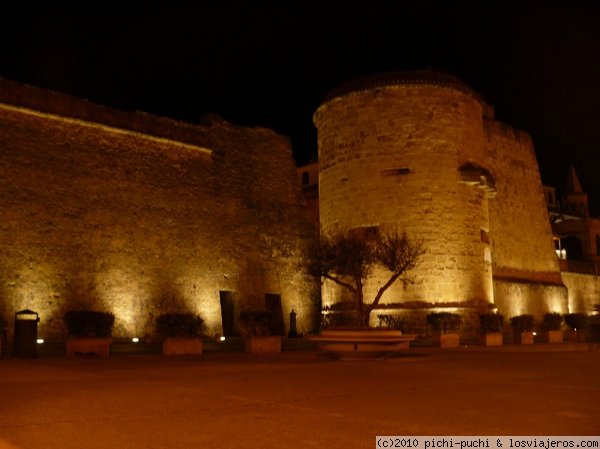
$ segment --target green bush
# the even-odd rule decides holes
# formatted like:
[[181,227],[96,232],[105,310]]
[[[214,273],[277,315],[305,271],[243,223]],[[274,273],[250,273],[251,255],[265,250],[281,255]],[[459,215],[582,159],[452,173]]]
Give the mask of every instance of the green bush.
[[433,330],[436,332],[443,333],[456,332],[460,327],[462,320],[461,316],[459,314],[447,312],[435,312],[427,315],[426,319],[428,324],[432,326]]
[[518,332],[529,332],[534,330],[535,320],[533,316],[529,314],[524,314],[513,317],[510,319],[511,325],[514,330]]
[[199,315],[192,313],[167,313],[159,316],[156,320],[156,328],[158,333],[166,337],[182,337],[195,338],[201,336],[204,326],[204,320]]
[[244,336],[263,336],[278,335],[277,328],[277,321],[275,316],[271,312],[253,311],[247,311],[240,314],[239,325],[241,334]]
[[561,324],[564,318],[558,313],[545,313],[543,317],[541,325],[541,329],[546,331],[555,330],[560,330]]
[[84,310],[82,311],[69,311],[65,313],[63,320],[67,327],[68,332],[70,336],[79,337],[110,337],[114,323],[115,318],[112,313],[105,312],[91,311]]
[[503,326],[504,320],[504,316],[500,314],[480,314],[480,327],[481,331],[485,333],[492,332],[501,332]]
[[406,320],[401,317],[392,315],[381,314],[377,316],[379,323],[379,327],[384,328],[388,328],[403,331],[404,325]]

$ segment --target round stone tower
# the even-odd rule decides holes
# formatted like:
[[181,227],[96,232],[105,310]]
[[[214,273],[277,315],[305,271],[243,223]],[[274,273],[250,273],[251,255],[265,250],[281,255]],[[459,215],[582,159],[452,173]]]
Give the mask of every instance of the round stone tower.
[[[493,174],[487,169],[483,119],[491,111],[478,94],[458,79],[450,75],[426,71],[381,74],[362,78],[343,85],[331,92],[317,110],[313,118],[318,131],[320,224],[322,233],[327,233],[335,227],[346,228],[393,226],[424,242],[426,252],[416,269],[411,272],[412,282],[398,282],[385,293],[381,303],[423,302],[481,306],[493,302],[492,276],[489,234],[488,201],[492,201],[495,191]],[[378,272],[366,287],[365,300],[372,300],[377,289],[390,275]],[[326,285],[323,290],[323,304],[327,305],[340,299],[341,292],[332,285]]]

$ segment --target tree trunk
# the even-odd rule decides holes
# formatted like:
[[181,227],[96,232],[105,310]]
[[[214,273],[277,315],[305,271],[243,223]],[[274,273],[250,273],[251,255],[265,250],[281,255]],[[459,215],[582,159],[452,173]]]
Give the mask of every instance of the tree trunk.
[[363,300],[363,291],[362,286],[363,288],[362,282],[356,280],[357,286],[356,292],[357,306],[357,324],[359,328],[369,328],[369,320],[370,310],[366,309]]
[[360,313],[359,318],[359,327],[362,328],[369,328],[370,314],[370,310],[366,309],[363,308]]

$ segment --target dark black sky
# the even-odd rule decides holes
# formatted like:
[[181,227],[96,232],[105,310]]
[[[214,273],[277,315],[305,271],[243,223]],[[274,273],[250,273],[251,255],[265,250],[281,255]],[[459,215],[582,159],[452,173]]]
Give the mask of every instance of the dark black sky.
[[140,5],[137,9],[112,9],[104,4],[86,4],[86,9],[60,11],[55,5],[46,9],[3,7],[0,16],[0,76],[81,96],[98,102],[121,108],[142,110],[196,122],[205,112],[216,112],[231,121],[249,125],[264,125],[291,137],[296,159],[301,163],[316,155],[316,135],[311,116],[327,91],[346,80],[373,72],[432,67],[451,71],[481,93],[495,108],[497,118],[532,134],[544,183],[562,187],[570,160],[575,164],[584,187],[593,197],[594,212],[600,216],[600,6],[592,1],[535,2],[519,1],[396,1],[370,1],[357,3],[235,1],[201,2],[198,6],[182,8]]

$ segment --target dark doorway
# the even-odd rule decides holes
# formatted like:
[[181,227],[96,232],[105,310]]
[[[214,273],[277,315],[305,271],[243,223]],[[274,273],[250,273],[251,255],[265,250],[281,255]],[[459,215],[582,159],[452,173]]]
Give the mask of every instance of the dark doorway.
[[266,307],[268,312],[272,313],[275,318],[274,330],[277,335],[285,335],[285,329],[283,317],[282,302],[280,294],[265,294]]
[[570,237],[562,238],[561,241],[562,247],[566,250],[567,254],[567,260],[583,260],[583,253],[581,240],[577,237],[573,236],[568,236]]
[[237,306],[234,292],[230,291],[219,291],[222,319],[223,336],[228,337],[234,336],[235,332],[235,319]]

